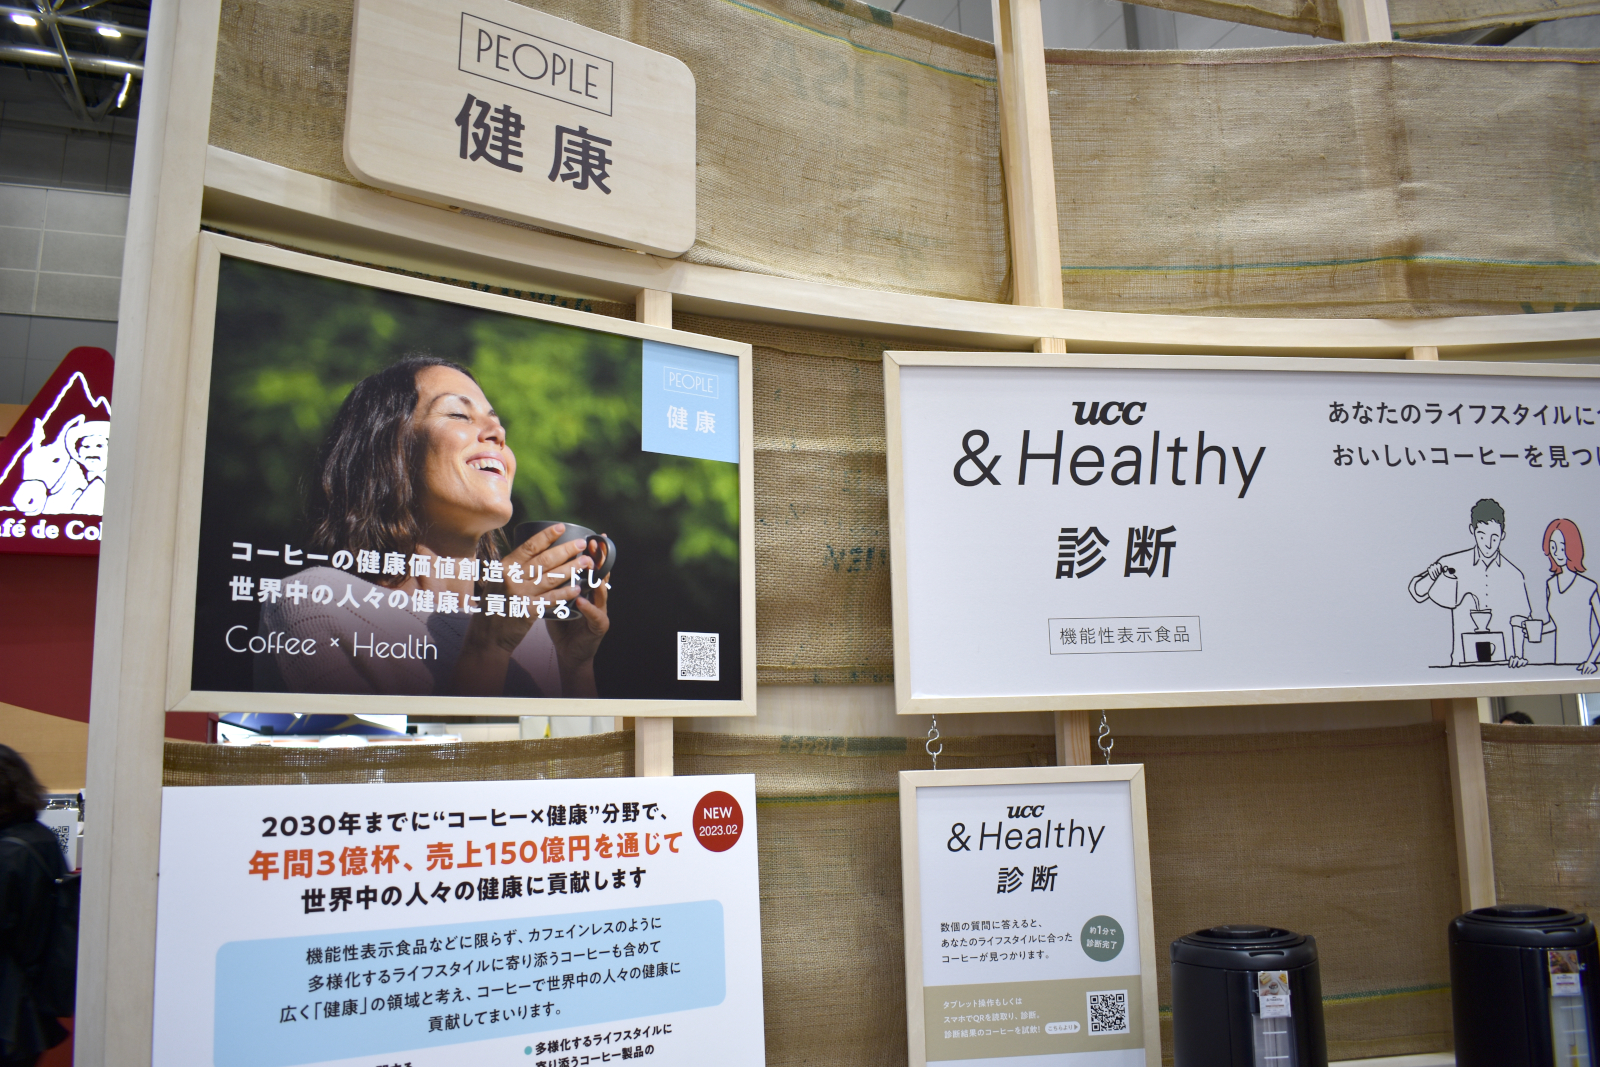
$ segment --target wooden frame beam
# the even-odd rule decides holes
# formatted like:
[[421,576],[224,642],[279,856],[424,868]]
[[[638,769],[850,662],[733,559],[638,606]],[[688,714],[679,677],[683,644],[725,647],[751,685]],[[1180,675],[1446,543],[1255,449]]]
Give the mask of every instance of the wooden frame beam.
[[1093,763],[1094,750],[1091,737],[1091,712],[1087,710],[1069,710],[1054,712],[1055,733],[1058,766],[1085,766]]
[[[671,717],[635,718],[635,776],[672,776],[674,772],[674,721]],[[672,328],[672,293],[646,288],[638,291],[635,298],[636,320],[649,325]]]
[[1007,198],[1014,303],[1045,308],[1063,308],[1057,208],[1040,0],[992,0],[1002,141],[1002,160]]
[[80,923],[75,1052],[76,1062],[106,1067],[141,1067],[150,1064],[169,612],[180,485],[177,478],[184,430],[185,396],[220,0],[172,0],[152,8],[120,297],[113,432],[120,445],[110,455],[97,595],[87,770],[93,829],[86,837]]
[[1600,354],[1600,311],[1404,320],[1263,318],[1100,312],[996,304],[859,288],[668,260],[468,217],[310,175],[214,147],[206,155],[205,221],[225,230],[314,252],[437,276],[548,293],[629,302],[642,287],[672,293],[674,310],[768,323],[924,341],[948,347],[1033,349],[1040,338],[1063,339],[1072,351],[1101,352],[1403,357],[1415,346],[1435,346],[1444,358],[1505,360]]
[[1393,40],[1387,0],[1338,0],[1343,28],[1344,41],[1348,43],[1363,43]]
[[1496,903],[1496,893],[1481,728],[1487,698],[1442,700],[1433,702],[1436,717],[1442,717],[1445,723],[1455,823],[1458,868],[1463,911],[1492,906]]
[[641,777],[674,776],[674,719],[669,717],[639,717],[634,720],[636,737],[635,744],[635,775]]

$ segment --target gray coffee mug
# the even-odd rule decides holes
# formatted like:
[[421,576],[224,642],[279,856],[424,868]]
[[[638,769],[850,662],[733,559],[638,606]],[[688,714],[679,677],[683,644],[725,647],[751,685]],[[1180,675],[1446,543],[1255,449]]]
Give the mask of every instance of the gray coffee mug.
[[[597,541],[602,546],[598,565],[590,570],[584,578],[579,578],[580,596],[592,601],[591,591],[588,586],[588,580],[604,581],[612,571],[616,557],[616,546],[608,536],[577,524],[565,523],[566,528],[562,535],[553,542],[551,547],[576,541],[583,541],[587,552],[587,543],[591,540]],[[523,522],[515,528],[513,535],[513,547],[519,546],[535,535],[550,527],[562,524],[559,520]]]

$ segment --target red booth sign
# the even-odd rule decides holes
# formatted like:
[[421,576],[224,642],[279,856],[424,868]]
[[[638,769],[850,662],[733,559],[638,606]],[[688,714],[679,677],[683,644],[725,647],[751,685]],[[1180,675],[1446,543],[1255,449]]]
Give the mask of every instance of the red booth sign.
[[0,552],[39,554],[99,555],[110,425],[113,357],[101,348],[81,347],[71,350],[0,444]]

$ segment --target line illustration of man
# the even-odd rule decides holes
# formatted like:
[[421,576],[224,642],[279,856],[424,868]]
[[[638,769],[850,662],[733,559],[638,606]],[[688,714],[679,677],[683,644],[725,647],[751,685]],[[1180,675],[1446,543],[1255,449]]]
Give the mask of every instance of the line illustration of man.
[[1503,507],[1495,499],[1483,498],[1471,508],[1469,528],[1475,542],[1471,548],[1442,556],[1409,582],[1408,591],[1416,603],[1432,602],[1452,612],[1451,666],[1463,665],[1462,635],[1480,631],[1471,616],[1472,611],[1491,611],[1487,626],[1509,635],[1508,666],[1524,667],[1523,626],[1531,612],[1523,571],[1502,555],[1506,521]]

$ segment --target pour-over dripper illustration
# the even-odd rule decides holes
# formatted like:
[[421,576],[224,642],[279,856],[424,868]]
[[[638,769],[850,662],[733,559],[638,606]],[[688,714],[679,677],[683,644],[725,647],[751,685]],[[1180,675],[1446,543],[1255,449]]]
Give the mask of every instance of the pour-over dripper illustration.
[[1474,628],[1472,632],[1461,634],[1461,649],[1463,662],[1469,664],[1487,664],[1506,662],[1505,635],[1498,631],[1490,631],[1489,626],[1493,616],[1492,609],[1484,608],[1476,594],[1467,591],[1463,600],[1469,600],[1473,606],[1468,612]]

